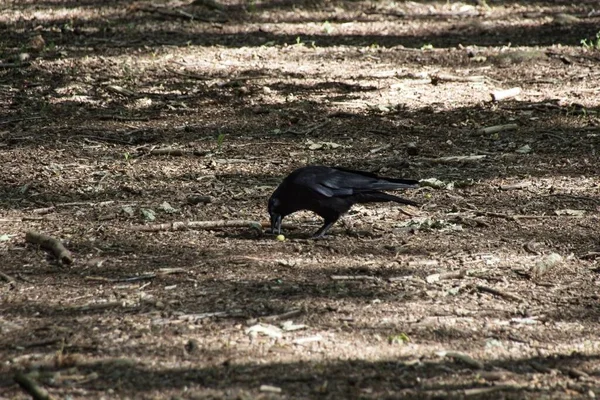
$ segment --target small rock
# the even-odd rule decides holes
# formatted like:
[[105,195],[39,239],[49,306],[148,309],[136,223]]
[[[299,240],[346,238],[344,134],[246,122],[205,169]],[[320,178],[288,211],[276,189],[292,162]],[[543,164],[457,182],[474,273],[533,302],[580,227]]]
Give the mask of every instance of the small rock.
[[197,341],[193,339],[190,339],[185,346],[185,349],[188,354],[194,354],[198,352],[200,346],[199,345]]
[[408,144],[407,142],[406,148],[407,154],[411,156],[415,156],[419,154],[420,152],[420,150],[415,142],[409,142]]
[[282,391],[282,389],[281,388],[270,385],[261,385],[260,387],[260,391],[262,392],[277,393],[281,393]]
[[527,154],[531,152],[532,148],[529,145],[525,144],[527,145],[522,146],[515,150],[516,153],[521,154]]
[[543,258],[535,264],[532,270],[532,274],[537,277],[539,277],[546,274],[557,266],[563,262],[563,257],[559,254],[555,253],[551,253]]
[[31,50],[36,51],[41,51],[44,49],[45,45],[45,41],[41,35],[37,33],[37,35],[31,38],[28,44],[28,46]]
[[151,222],[155,220],[156,219],[155,212],[151,209],[142,208],[140,210],[145,221]]

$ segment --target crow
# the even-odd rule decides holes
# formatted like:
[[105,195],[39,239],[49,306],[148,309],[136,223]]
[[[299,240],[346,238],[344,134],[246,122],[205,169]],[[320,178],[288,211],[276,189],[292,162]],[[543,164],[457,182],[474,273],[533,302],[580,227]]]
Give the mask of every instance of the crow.
[[335,222],[356,203],[383,202],[393,201],[398,203],[418,206],[415,202],[380,191],[413,188],[418,187],[418,181],[412,180],[379,177],[372,173],[336,167],[318,166],[307,166],[295,170],[283,180],[270,197],[268,204],[272,233],[281,233],[282,220],[285,216],[301,210],[310,210],[323,218],[324,224],[313,236],[313,238],[322,238]]

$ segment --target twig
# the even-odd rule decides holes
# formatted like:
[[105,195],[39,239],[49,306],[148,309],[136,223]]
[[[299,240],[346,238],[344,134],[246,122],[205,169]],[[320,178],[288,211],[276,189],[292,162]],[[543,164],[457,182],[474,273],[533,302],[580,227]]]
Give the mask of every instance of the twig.
[[457,279],[461,279],[469,275],[469,271],[465,270],[461,270],[459,271],[455,271],[444,273],[439,273],[428,275],[425,279],[427,283],[433,283],[442,280]]
[[49,236],[36,232],[32,231],[28,231],[26,234],[25,240],[30,243],[37,244],[41,247],[52,252],[56,257],[60,263],[65,264],[70,264],[74,261],[72,255],[64,246],[59,240]]
[[153,149],[147,154],[156,156],[159,155],[180,156],[189,155],[200,156],[204,156],[207,154],[205,151],[193,150],[188,150],[168,148],[161,148],[157,149]]
[[462,82],[466,83],[471,82],[482,82],[485,80],[485,76],[460,76],[445,74],[436,74],[431,77],[431,83],[434,85],[444,82]]
[[256,228],[270,227],[271,224],[248,220],[218,220],[214,221],[191,221],[181,222],[183,221],[169,223],[146,225],[140,225],[131,227],[131,230],[148,232],[171,231],[178,231],[188,229],[214,229],[230,227],[243,228]]
[[14,379],[17,384],[35,400],[55,400],[45,389],[41,387],[31,378],[27,375],[21,372],[19,372],[15,375]]
[[513,391],[518,390],[523,388],[517,385],[496,385],[496,386],[476,388],[464,389],[464,393],[466,397],[473,396],[478,396],[485,395],[499,391],[504,391],[509,390]]
[[313,124],[303,131],[297,131],[290,129],[287,130],[282,132],[282,134],[289,133],[296,135],[308,135],[317,130],[329,124],[330,122],[329,120],[325,120],[325,121],[321,123]]
[[522,181],[524,182],[519,182],[512,184],[500,185],[500,189],[505,191],[512,190],[518,190],[530,187],[531,186],[531,182],[527,181]]
[[496,91],[491,93],[492,101],[497,102],[505,99],[514,97],[518,96],[521,92],[521,88],[517,87],[514,87],[509,89]]
[[82,305],[69,306],[64,308],[64,310],[77,311],[99,311],[123,306],[123,303],[119,301],[112,301],[114,302],[100,303],[94,303]]
[[335,281],[352,280],[356,281],[359,280],[367,281],[368,280],[378,280],[378,278],[374,276],[360,275],[333,275],[332,274],[331,279]]
[[423,158],[418,161],[424,161],[429,163],[440,164],[445,164],[469,162],[478,161],[485,159],[488,155],[471,155],[467,156],[451,156],[435,158]]
[[6,281],[11,288],[13,288],[16,286],[16,282],[14,278],[5,273],[1,271],[0,272],[0,278],[1,278]]
[[589,252],[585,254],[584,254],[579,257],[581,259],[594,259],[600,257],[600,252]]
[[484,368],[484,364],[479,361],[474,359],[468,355],[460,352],[456,352],[452,351],[450,352],[442,352],[443,356],[452,358],[463,362],[469,366],[475,369],[482,369]]
[[519,297],[510,293],[504,292],[497,289],[482,285],[476,285],[475,288],[480,291],[484,292],[510,300],[519,302],[523,300]]
[[269,322],[286,319],[292,318],[302,314],[302,309],[294,309],[287,312],[280,314],[262,317],[258,318],[262,321]]
[[159,276],[181,273],[185,273],[186,270],[179,268],[166,268],[158,270],[156,273],[149,273],[131,277],[121,278],[111,278],[99,277],[91,276],[85,277],[85,280],[94,281],[99,281],[115,283],[122,282],[134,282],[136,281],[153,279]]
[[181,76],[193,79],[206,81],[215,79],[217,78],[208,77],[200,75],[184,72],[180,72],[176,70],[168,68],[166,68],[166,71]]
[[25,217],[5,218],[0,218],[0,222],[14,222],[33,221],[43,220],[47,218],[41,216],[23,216]]
[[6,68],[4,69],[13,68],[21,68],[30,66],[30,63],[26,62],[28,63],[0,63],[0,69]]
[[121,87],[116,85],[106,85],[105,90],[128,97],[137,95],[136,93],[130,90]]
[[514,130],[518,128],[518,124],[510,123],[512,124],[497,125],[484,128],[482,128],[477,132],[484,134],[492,134],[510,130]]
[[178,320],[183,320],[191,322],[205,319],[215,317],[224,317],[232,315],[228,312],[207,312],[209,313],[195,314],[186,314],[178,316]]
[[[41,119],[45,119],[47,117],[41,116],[35,116],[33,117],[19,118],[11,119],[3,121],[0,122],[0,125],[9,124],[17,122],[33,120]],[[19,139],[14,137],[13,137],[10,139]]]

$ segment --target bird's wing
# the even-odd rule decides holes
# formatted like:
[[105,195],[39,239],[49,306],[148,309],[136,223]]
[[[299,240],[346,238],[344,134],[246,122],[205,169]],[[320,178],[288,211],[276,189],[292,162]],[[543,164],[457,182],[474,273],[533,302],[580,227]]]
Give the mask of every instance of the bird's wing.
[[386,190],[415,187],[419,182],[413,181],[397,179],[380,178],[373,174],[359,171],[355,171],[335,168],[329,168],[326,170],[320,170],[313,173],[304,175],[295,183],[304,186],[326,197],[343,196],[347,196],[358,193],[376,190]]

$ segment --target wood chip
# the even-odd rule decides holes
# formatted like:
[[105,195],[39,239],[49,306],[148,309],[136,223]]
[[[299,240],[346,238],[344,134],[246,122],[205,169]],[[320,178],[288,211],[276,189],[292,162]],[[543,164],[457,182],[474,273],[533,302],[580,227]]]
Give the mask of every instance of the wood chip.
[[491,95],[492,101],[496,102],[499,101],[518,96],[521,92],[521,88],[517,87],[515,87],[508,89],[504,90],[500,90],[492,92]]

